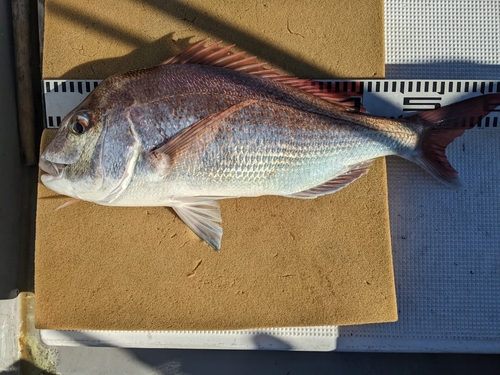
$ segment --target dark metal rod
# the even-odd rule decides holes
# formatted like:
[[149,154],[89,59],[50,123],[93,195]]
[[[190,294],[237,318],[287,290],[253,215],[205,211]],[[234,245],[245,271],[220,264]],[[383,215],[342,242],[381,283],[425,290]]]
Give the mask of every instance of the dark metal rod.
[[16,74],[18,125],[20,141],[21,157],[23,165],[30,166],[37,164],[37,159],[35,140],[36,136],[35,123],[35,111],[33,99],[32,72],[30,41],[30,31],[29,0],[12,0],[12,6],[14,41],[15,63]]

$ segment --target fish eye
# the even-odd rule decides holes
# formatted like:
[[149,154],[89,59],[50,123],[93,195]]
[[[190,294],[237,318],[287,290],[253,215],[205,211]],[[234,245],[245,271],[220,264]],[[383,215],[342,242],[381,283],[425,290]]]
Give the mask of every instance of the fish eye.
[[77,135],[82,134],[86,129],[88,125],[88,121],[85,117],[81,116],[77,116],[75,121],[72,126],[72,132]]
[[72,129],[73,133],[77,134],[81,134],[83,133],[85,129],[84,129],[83,125],[78,122],[75,122]]

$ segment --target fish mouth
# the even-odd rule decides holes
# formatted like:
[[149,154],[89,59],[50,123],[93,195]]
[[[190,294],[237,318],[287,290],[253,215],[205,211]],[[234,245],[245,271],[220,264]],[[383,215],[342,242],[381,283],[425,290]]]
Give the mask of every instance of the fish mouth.
[[44,181],[48,181],[61,178],[63,170],[67,165],[68,164],[57,163],[51,162],[42,157],[39,162],[39,166],[46,174],[42,175]]

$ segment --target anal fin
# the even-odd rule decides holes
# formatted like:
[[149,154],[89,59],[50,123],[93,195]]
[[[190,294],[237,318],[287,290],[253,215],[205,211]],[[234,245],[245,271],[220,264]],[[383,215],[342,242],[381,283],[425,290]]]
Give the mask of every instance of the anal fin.
[[195,232],[199,237],[205,241],[216,250],[219,250],[221,246],[222,228],[219,223],[222,222],[219,205],[213,198],[201,197],[179,199],[172,207],[185,224]]
[[372,160],[368,160],[350,166],[348,171],[322,184],[307,190],[288,195],[287,197],[305,199],[313,199],[318,197],[336,192],[347,186],[368,172],[369,168],[372,164]]

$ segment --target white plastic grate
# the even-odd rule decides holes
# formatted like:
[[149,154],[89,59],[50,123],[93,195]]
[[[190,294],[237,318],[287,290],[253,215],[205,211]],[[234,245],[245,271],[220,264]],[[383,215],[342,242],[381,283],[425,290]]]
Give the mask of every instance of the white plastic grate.
[[385,0],[385,7],[386,78],[490,79],[498,79],[500,72],[500,16],[500,0]]
[[[420,340],[424,351],[457,351],[471,351],[493,352],[500,350],[500,225],[500,164],[492,161],[500,156],[500,132],[483,129],[475,129],[467,132],[447,149],[448,157],[466,184],[466,188],[454,191],[442,187],[417,167],[408,162],[393,158],[388,158],[388,176],[393,254],[399,313],[399,321],[395,323],[368,325],[354,327],[340,327],[338,347],[348,349],[355,342],[357,350],[363,350],[374,339],[392,339],[387,350],[404,350],[406,344],[409,351],[418,351],[411,341]],[[341,338],[348,338],[348,344]]]
[[[467,132],[447,149],[447,155],[466,184],[466,188],[456,191],[443,188],[417,167],[408,162],[395,158],[388,158],[387,162],[393,255],[399,312],[399,322],[339,328],[338,348],[345,350],[395,351],[500,352],[500,225],[500,165],[497,161],[500,156],[500,133],[486,129],[475,129]],[[447,79],[470,80],[500,80],[500,0],[385,0],[386,77],[392,79]]]

